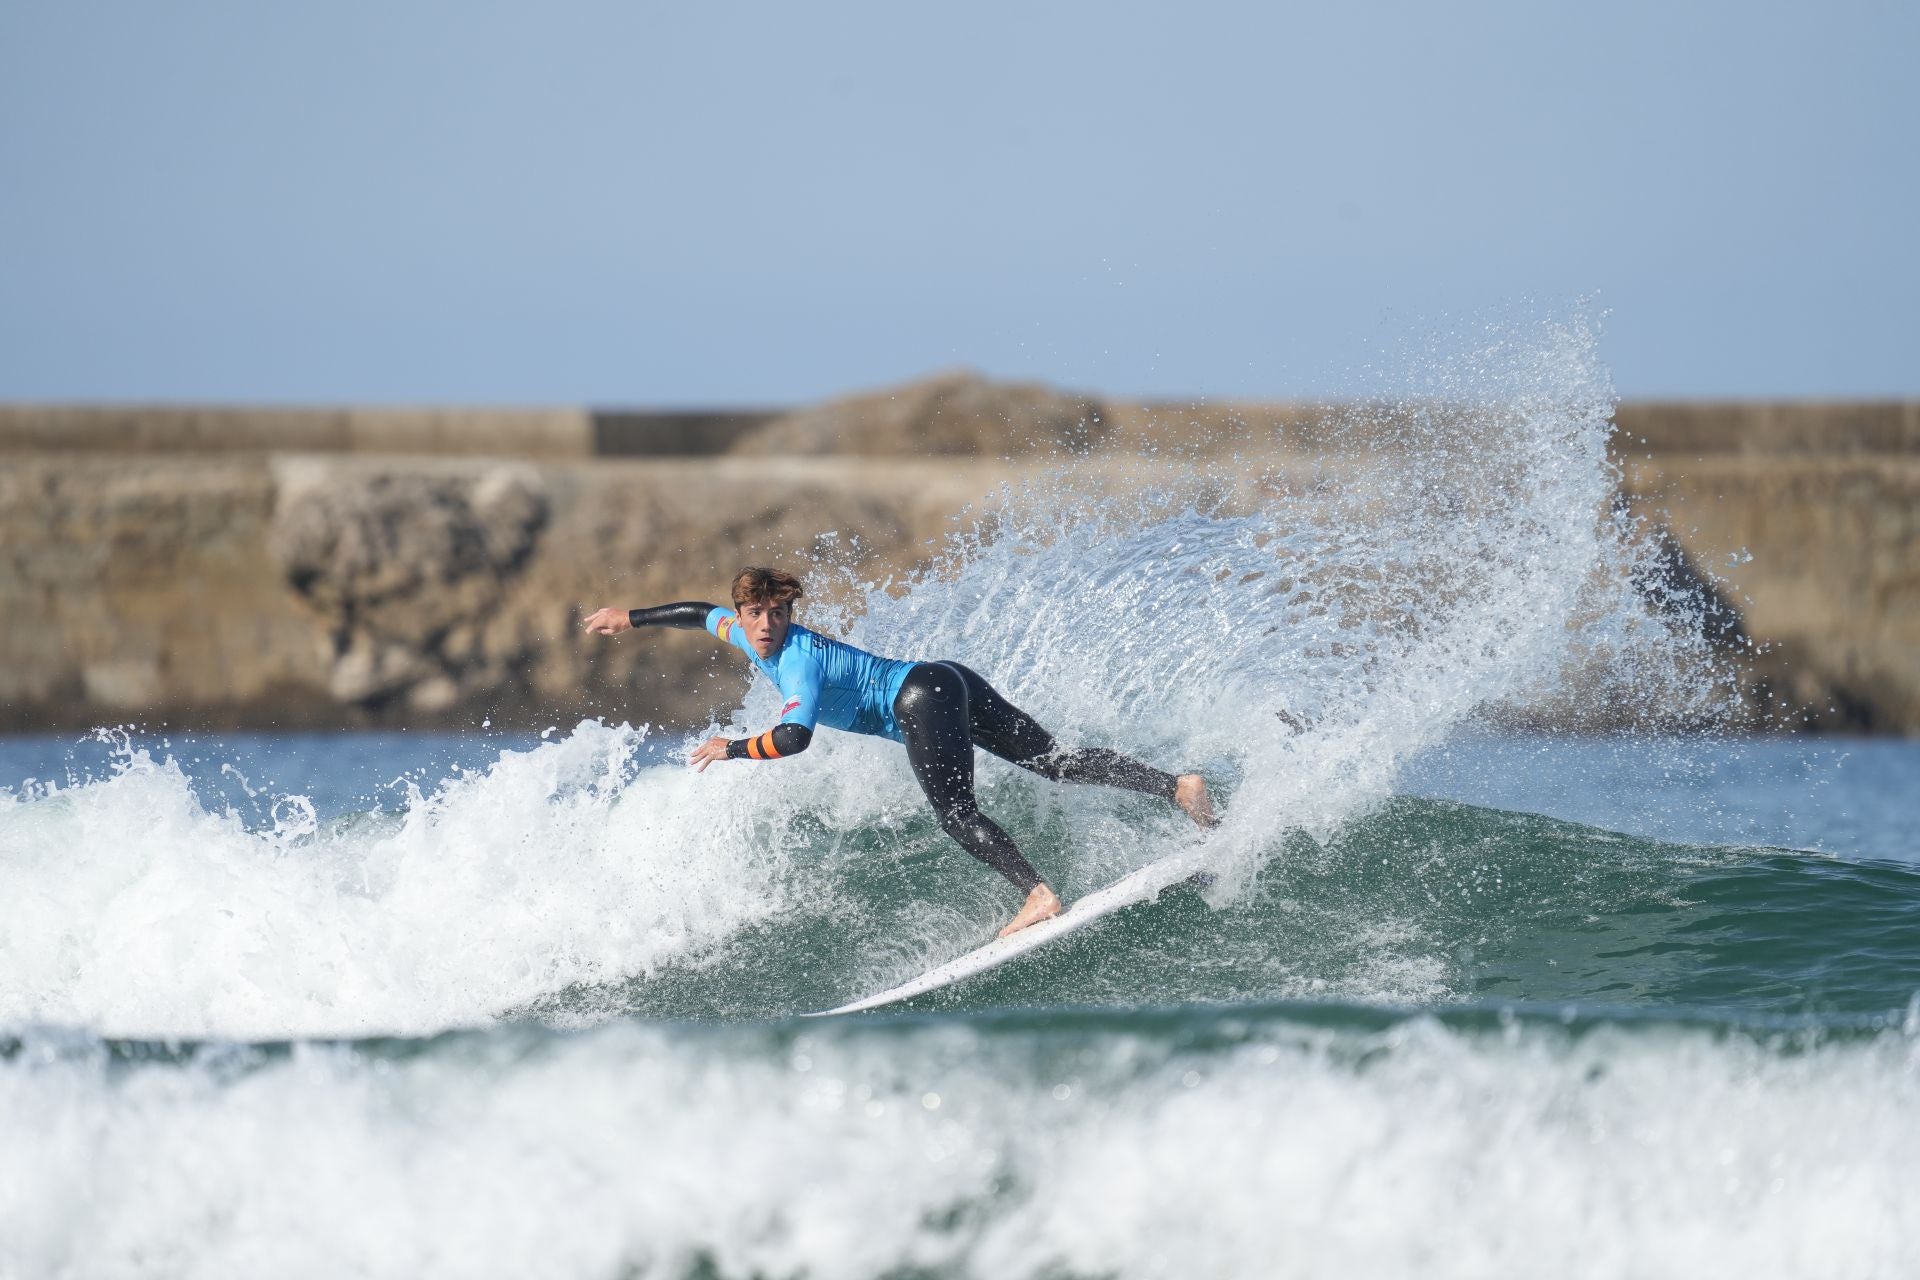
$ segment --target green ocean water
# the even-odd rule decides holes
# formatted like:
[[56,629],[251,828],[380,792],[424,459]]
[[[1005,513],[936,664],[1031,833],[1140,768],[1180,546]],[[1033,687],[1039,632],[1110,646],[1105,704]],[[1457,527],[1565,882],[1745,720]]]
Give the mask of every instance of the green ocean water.
[[[619,731],[586,727],[542,741],[449,738],[199,740],[151,750],[16,740],[0,753],[42,780],[0,812],[6,862],[0,1070],[0,1275],[291,1274],[806,1276],[1492,1274],[1608,1274],[1901,1275],[1920,1221],[1904,1188],[1920,1120],[1920,860],[1884,856],[1905,828],[1879,831],[1867,852],[1673,840],[1431,795],[1391,795],[1325,839],[1286,832],[1242,882],[1174,890],[983,977],[883,1014],[821,1021],[799,1017],[978,945],[1007,905],[923,813],[889,803],[855,826],[800,780],[778,824],[720,831],[692,810],[706,853],[644,846],[689,783],[674,755]],[[1881,784],[1920,761],[1914,744],[1690,742],[1696,826],[1776,829],[1912,803]],[[1071,896],[1118,870],[1078,835],[1094,829],[1123,860],[1190,838],[1169,817],[1122,793],[1066,794],[1006,770],[985,776],[984,799]],[[1595,742],[1490,738],[1475,756],[1577,763]],[[1602,794],[1584,794],[1557,768],[1540,800],[1585,810],[1622,804],[1618,761]],[[1408,777],[1486,799],[1486,779],[1443,761]],[[319,757],[335,763],[311,796],[276,787]],[[622,926],[650,964],[593,950]],[[546,810],[537,832],[504,821],[537,791]],[[1638,747],[1649,795],[1671,770]],[[598,855],[581,833],[623,832]]]
[[[1090,1008],[1348,999],[1415,1005],[1436,1001],[1642,1006],[1853,1020],[1902,1010],[1920,989],[1920,864],[1884,859],[1841,859],[1804,851],[1659,842],[1533,815],[1402,796],[1322,846],[1302,836],[1283,843],[1250,891],[1216,907],[1201,891],[1183,887],[953,989],[918,998],[911,1010],[940,1012],[1052,1006]],[[720,950],[623,985],[570,987],[525,1007],[542,1020],[595,1019],[612,1013],[671,1018],[772,1018],[833,1004],[912,976],[948,955],[906,952],[884,969],[870,962],[916,922],[928,899],[955,904],[975,895],[966,864],[936,857],[879,874],[863,871],[858,842],[838,850],[857,912],[849,918],[781,920],[736,935]],[[938,832],[926,817],[905,838],[937,847]],[[974,913],[978,928],[954,941],[991,936],[991,906]],[[1067,880],[1065,892],[1099,887]]]

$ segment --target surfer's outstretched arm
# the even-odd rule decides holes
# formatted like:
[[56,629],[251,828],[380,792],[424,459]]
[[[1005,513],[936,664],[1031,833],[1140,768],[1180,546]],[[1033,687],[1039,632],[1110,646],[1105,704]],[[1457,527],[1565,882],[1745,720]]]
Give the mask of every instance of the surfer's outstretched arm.
[[[814,733],[822,687],[822,674],[818,663],[803,659],[788,661],[781,666],[779,680],[786,699],[780,722],[765,732],[746,739],[711,738],[696,749],[691,759],[702,772],[708,763],[722,759],[774,760],[797,754],[809,747]],[[735,614],[724,610],[708,620],[708,629],[740,644],[743,635]]]
[[690,758],[698,771],[703,771],[707,765],[721,759],[773,760],[793,755],[805,750],[812,741],[812,730],[802,724],[780,723],[770,730],[747,739],[732,739],[716,736],[697,747]]
[[703,602],[680,602],[653,607],[624,610],[613,607],[598,609],[585,620],[584,629],[591,634],[615,635],[631,629],[647,626],[662,626],[683,629],[706,629],[709,617],[719,606]]

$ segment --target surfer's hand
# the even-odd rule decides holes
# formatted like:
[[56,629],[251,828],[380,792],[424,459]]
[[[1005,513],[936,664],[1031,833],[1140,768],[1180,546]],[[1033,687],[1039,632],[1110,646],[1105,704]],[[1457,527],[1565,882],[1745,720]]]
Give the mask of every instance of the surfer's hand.
[[627,611],[607,606],[596,611],[585,620],[584,629],[587,633],[612,636],[630,630],[631,624]]
[[717,760],[725,760],[729,741],[725,738],[716,736],[707,740],[695,749],[690,759],[698,771],[703,771],[711,763]]

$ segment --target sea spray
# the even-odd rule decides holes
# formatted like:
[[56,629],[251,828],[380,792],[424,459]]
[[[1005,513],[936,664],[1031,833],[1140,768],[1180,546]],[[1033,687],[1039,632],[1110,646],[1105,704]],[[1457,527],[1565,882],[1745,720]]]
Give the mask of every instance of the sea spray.
[[958,658],[976,667],[1070,743],[1114,743],[1166,767],[1202,769],[1231,800],[1215,851],[1230,896],[1275,853],[1274,832],[1299,829],[1323,842],[1391,793],[1406,761],[1484,714],[1582,696],[1612,724],[1714,720],[1727,686],[1694,620],[1677,606],[1662,614],[1640,589],[1649,548],[1612,502],[1619,476],[1608,455],[1613,392],[1587,325],[1576,320],[1517,335],[1493,325],[1470,349],[1411,365],[1402,399],[1337,407],[1298,439],[1245,439],[1241,452],[1201,464],[1155,463],[1145,492],[1118,499],[1089,462],[1004,494],[982,537],[965,539],[905,592],[873,591],[849,630],[875,650]]

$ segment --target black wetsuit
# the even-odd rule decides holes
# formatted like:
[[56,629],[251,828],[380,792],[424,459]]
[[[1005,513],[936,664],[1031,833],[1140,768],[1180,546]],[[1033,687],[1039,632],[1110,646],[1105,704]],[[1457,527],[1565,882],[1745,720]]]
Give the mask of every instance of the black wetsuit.
[[1051,780],[1117,786],[1174,801],[1175,777],[1105,748],[1061,748],[1042,726],[1003,697],[972,669],[953,662],[922,662],[910,669],[894,702],[894,713],[914,772],[945,832],[1027,893],[1043,881],[1003,830],[979,810],[974,793],[973,745]]
[[1043,881],[1003,830],[979,810],[974,792],[974,745],[1051,780],[1116,786],[1174,801],[1176,778],[1107,748],[1062,748],[1033,718],[1009,702],[975,671],[955,662],[905,662],[883,658],[791,623],[780,653],[762,658],[748,642],[732,610],[698,601],[629,611],[630,623],[706,630],[741,649],[787,696],[781,722],[763,734],[728,742],[728,758],[776,759],[807,749],[817,723],[900,741],[944,831],[1026,893]]

